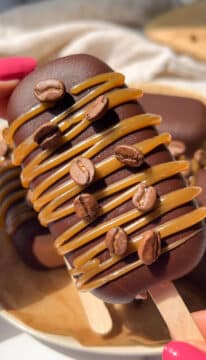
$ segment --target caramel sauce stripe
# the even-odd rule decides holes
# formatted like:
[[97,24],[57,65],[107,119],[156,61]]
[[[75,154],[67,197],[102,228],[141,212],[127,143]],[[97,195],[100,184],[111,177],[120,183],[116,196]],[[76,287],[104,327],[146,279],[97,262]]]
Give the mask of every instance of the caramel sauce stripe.
[[6,229],[8,234],[10,235],[15,234],[15,233],[20,226],[24,223],[36,217],[36,215],[33,209],[29,209],[24,203],[20,203],[18,207],[17,205],[15,209],[15,214],[12,214],[12,217],[8,217],[8,218],[6,222]]
[[[64,203],[80,193],[83,189],[83,187],[76,185],[74,181],[70,179],[62,185],[58,186],[52,191],[44,195],[40,199],[33,203],[35,210],[38,211],[42,210],[40,213],[39,218],[41,222],[46,227],[51,220],[52,217],[52,221],[56,220],[62,217],[63,212],[64,216],[70,213],[70,209],[66,208],[55,211],[55,209],[61,207]],[[94,182],[100,179],[104,178],[108,175],[125,166],[113,156],[112,156],[96,165],[96,174]],[[168,144],[170,141],[170,135],[166,133],[144,141],[135,145],[139,149],[145,154],[146,154],[163,144]],[[49,204],[43,208],[42,207],[47,203]]]
[[[84,150],[88,151],[84,153],[84,157],[91,158],[96,155],[107,146],[113,142],[128,134],[146,127],[157,125],[160,123],[160,117],[153,115],[144,114],[129,118],[122,121],[111,129],[105,131],[99,134],[94,135],[71,148],[58,155],[51,157],[46,161],[44,161],[48,156],[49,151],[42,151],[35,159],[30,162],[26,168],[22,170],[22,174],[21,176],[22,182],[25,186],[27,185],[38,176],[45,172],[83,152]],[[50,186],[62,178],[69,173],[69,164],[62,166],[61,171],[54,172],[51,183],[46,180],[41,183],[33,192],[33,197],[32,201],[34,201]]]
[[[81,246],[85,245],[95,239],[104,234],[112,227],[121,226],[133,220],[137,220],[124,229],[127,234],[131,234],[156,219],[173,209],[186,203],[190,201],[198,195],[200,191],[198,187],[192,187],[183,189],[173,192],[161,197],[159,202],[159,206],[156,207],[155,210],[147,214],[143,215],[142,212],[137,210],[138,209],[133,209],[113,219],[106,222],[102,225],[98,226],[84,234],[83,238],[80,236],[75,238],[70,241],[65,245],[56,244],[56,247],[60,246],[61,255],[74,250]],[[75,266],[79,266],[80,262],[86,262],[86,257],[92,256],[88,254],[93,254],[93,250],[96,251],[94,255],[101,252],[106,248],[104,243],[98,245],[90,250],[86,254],[75,260]],[[176,198],[177,195],[180,198]]]
[[[158,165],[158,166],[141,173],[136,174],[132,176],[132,180],[137,184],[143,181],[146,186],[150,186],[170,176],[177,174],[182,167],[176,165],[182,165],[175,161],[174,166],[170,163]],[[60,251],[65,252],[67,247],[69,252],[73,243],[76,243],[76,237],[71,243],[70,239],[85,227],[88,226],[86,222],[82,220],[72,227],[67,230],[66,234],[64,233],[56,240],[55,244],[57,248],[61,247]],[[136,185],[116,198],[106,204],[102,207],[100,211],[100,216],[107,213],[119,205],[122,204],[128,200],[131,199],[137,189],[137,185]],[[108,192],[107,194],[101,194],[101,191],[95,194],[97,199],[105,198],[105,195],[110,195],[120,191],[121,187],[119,185],[117,181],[116,183],[112,185],[107,188]],[[130,177],[128,177],[124,179],[125,180],[119,183],[125,185],[126,184],[129,188],[129,183]],[[95,230],[104,228],[105,223],[94,228]],[[138,213],[142,214],[135,209],[134,209],[133,213],[134,218]],[[68,244],[63,247],[65,238],[69,241]],[[120,217],[126,222],[126,214]],[[70,207],[71,213],[74,211],[71,203]],[[116,219],[115,217],[111,222],[115,223]],[[111,221],[107,222],[110,228]],[[184,167],[185,162],[181,163]],[[161,173],[157,172],[162,169]],[[131,221],[133,218],[130,218]],[[100,198],[100,194],[102,195]],[[108,228],[106,231],[110,229]],[[154,172],[151,171],[154,170]],[[105,231],[102,232],[105,233]]]
[[[168,177],[176,174],[181,171],[186,170],[188,165],[186,161],[180,161],[182,162],[166,163],[162,164],[154,167],[143,172],[138,173],[134,174],[115,183],[110,185],[105,189],[98,191],[94,194],[97,200],[104,199],[134,184],[137,184],[144,181],[145,185],[149,186],[154,184]],[[100,214],[101,215],[105,214],[110,211],[115,207],[131,198],[136,190],[137,190],[137,186],[134,186],[126,192],[117,198],[113,200],[107,204],[101,207]],[[54,212],[53,209],[49,213],[50,220],[54,221],[58,218],[64,217],[73,213],[74,211],[73,203]],[[45,209],[43,209],[40,216],[44,216]],[[46,210],[48,211],[48,207]]]
[[[86,188],[78,185],[70,178],[62,184],[51,190],[50,187],[55,184],[70,172],[70,160],[76,156],[80,155],[91,159],[109,145],[128,134],[147,127],[160,124],[160,117],[149,114],[142,114],[123,120],[111,129],[98,133],[57,155],[51,150],[43,150],[22,170],[22,182],[25,187],[29,187],[30,183],[40,175],[62,164],[61,168],[55,170],[51,177],[47,178],[33,190],[29,189],[29,198],[38,214],[42,225],[47,226],[52,222],[74,213],[73,204],[63,205]],[[70,89],[72,95],[79,95],[85,91],[90,90],[66,110],[51,119],[50,122],[58,126],[62,134],[62,145],[72,140],[92,124],[86,117],[86,112],[92,101],[103,94],[108,98],[108,109],[111,109],[140,97],[142,94],[141,90],[124,88],[124,76],[118,73],[107,73],[90,78]],[[111,227],[125,225],[124,229],[127,234],[132,234],[160,216],[190,201],[199,194],[200,189],[195,187],[181,189],[162,196],[154,210],[147,214],[143,214],[135,208],[86,232],[83,236],[77,234],[89,224],[82,220],[59,236],[55,243],[60,253],[64,254],[92,241],[108,231]],[[94,194],[97,200],[101,200],[122,190],[127,189],[124,193],[104,205],[100,212],[100,216],[107,213],[131,198],[137,189],[137,184],[143,181],[149,186],[187,169],[187,162],[181,161],[161,164],[127,177]],[[89,290],[103,285],[142,265],[140,259],[93,281],[92,278],[106,270],[121,260],[121,257],[113,256],[101,263],[94,257],[106,249],[103,241],[75,259],[73,274],[81,274],[77,282],[79,289]],[[160,233],[162,239],[186,229],[199,222],[206,216],[206,208],[200,208],[184,215],[158,226],[156,230]],[[36,106],[15,120],[5,135],[8,143],[14,147],[13,137],[18,129],[25,123],[49,108],[55,106],[55,103],[51,104],[45,103]],[[124,166],[115,156],[110,156],[95,165],[95,175],[94,182],[113,173]],[[170,134],[164,133],[133,145],[145,155],[160,146],[171,142]],[[27,156],[38,147],[31,136],[15,148],[12,159],[13,163],[20,165]],[[139,235],[131,240],[128,247],[127,256],[137,251],[138,243],[143,236]],[[162,249],[162,254],[188,241],[190,237],[186,237]]]
[[[116,259],[112,258],[111,261],[105,262],[100,264],[99,262],[94,262],[91,267],[85,268],[87,274],[80,275],[76,283],[77,288],[82,291],[90,291],[94,289],[102,286],[118,278],[139,267],[145,265],[140,259],[136,261],[132,262],[132,263],[112,272],[106,276],[100,278],[92,281],[91,279],[100,273],[104,271],[113,265],[122,260],[116,257]],[[182,245],[189,240],[194,236],[202,230],[197,230],[190,235],[186,236],[182,239],[162,248],[161,255],[173,250]],[[205,218],[205,214],[206,208],[200,208],[202,209],[193,210],[195,211],[188,214],[191,215],[197,215],[195,224]],[[182,221],[186,220],[182,217],[179,218]],[[174,222],[171,226],[177,226]],[[173,233],[177,232],[173,227]],[[161,237],[164,238],[163,231],[162,232]],[[141,237],[136,240],[140,241]],[[168,230],[170,225],[168,224]],[[129,252],[126,254],[129,255]],[[181,229],[184,230],[184,228]]]

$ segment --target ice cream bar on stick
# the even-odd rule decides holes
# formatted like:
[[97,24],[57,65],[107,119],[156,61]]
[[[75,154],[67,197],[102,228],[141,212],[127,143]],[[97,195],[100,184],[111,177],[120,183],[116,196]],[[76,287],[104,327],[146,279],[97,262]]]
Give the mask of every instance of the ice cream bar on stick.
[[89,55],[74,55],[54,61],[33,72],[21,82],[12,95],[9,105],[10,129],[5,135],[7,141],[13,149],[13,163],[22,166],[22,184],[29,189],[29,198],[38,214],[41,224],[48,227],[55,238],[55,246],[72,268],[71,272],[79,291],[89,291],[104,301],[112,303],[129,303],[139,294],[164,282],[168,282],[183,276],[192,270],[199,262],[205,250],[204,220],[206,213],[205,207],[197,208],[194,200],[201,190],[197,186],[186,187],[181,172],[187,169],[187,161],[174,161],[167,147],[172,139],[168,133],[158,134],[155,127],[161,120],[158,115],[145,113],[137,100],[142,94],[141,90],[128,88],[124,85],[124,75],[115,72],[103,62]]
[[[205,162],[201,161],[197,167],[198,164],[193,164],[198,153],[204,156],[204,150],[199,148],[204,145],[206,127],[205,120],[205,115],[206,109],[204,103],[190,96],[185,97],[184,91],[181,96],[156,93],[150,92],[143,95],[140,101],[145,111],[158,113],[163,117],[164,121],[160,125],[161,131],[169,130],[174,140],[170,144],[169,149],[175,159],[188,158],[192,159],[190,163],[190,168],[185,173],[188,183],[192,182],[195,177],[195,183],[201,182],[203,186],[202,192],[198,198],[198,202],[205,204],[204,198],[205,188],[204,184]],[[193,338],[203,342],[203,337],[193,320],[191,322],[191,316],[182,299],[176,290],[173,284],[169,283],[165,283],[156,286],[150,289],[150,293],[164,319],[166,315],[165,322],[170,325],[170,332],[173,338],[177,340],[183,340],[188,341]],[[201,276],[202,269],[206,267],[203,259],[196,270],[191,276],[196,278]],[[185,128],[189,122],[190,125],[186,132]],[[182,321],[179,325],[180,321],[179,316],[182,316]],[[185,117],[182,116],[182,111],[184,111]],[[170,310],[175,308],[175,312]],[[201,181],[198,181],[200,176]]]
[[30,267],[41,270],[58,267],[63,265],[62,258],[57,253],[53,245],[54,239],[47,229],[40,225],[36,213],[27,202],[26,197],[26,189],[23,188],[20,181],[20,167],[16,167],[11,163],[10,152],[5,142],[1,137],[1,132],[0,135],[0,225],[9,236],[20,258]]

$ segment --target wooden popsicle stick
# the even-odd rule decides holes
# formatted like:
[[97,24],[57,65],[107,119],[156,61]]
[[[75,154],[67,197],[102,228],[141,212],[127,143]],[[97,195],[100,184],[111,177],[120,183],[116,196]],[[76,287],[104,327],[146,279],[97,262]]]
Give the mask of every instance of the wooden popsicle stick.
[[205,340],[199,329],[193,319],[189,311],[180,295],[175,287],[173,283],[169,282],[165,284],[160,284],[150,288],[149,292],[152,299],[157,307],[169,330],[172,339],[179,341],[198,341],[205,342]]
[[93,331],[101,335],[106,335],[111,332],[113,325],[112,319],[108,309],[103,301],[95,297],[95,296],[88,292],[89,293],[78,292],[86,315],[91,328]]
[[[103,301],[99,299],[92,294],[91,293],[81,292],[77,290],[80,299],[85,313],[91,328],[95,333],[102,335],[106,335],[111,332],[113,326],[113,322],[110,314],[108,309]],[[70,272],[71,268],[71,267],[66,258],[64,257],[65,262],[67,267]],[[74,279],[72,278],[72,279],[74,283]]]

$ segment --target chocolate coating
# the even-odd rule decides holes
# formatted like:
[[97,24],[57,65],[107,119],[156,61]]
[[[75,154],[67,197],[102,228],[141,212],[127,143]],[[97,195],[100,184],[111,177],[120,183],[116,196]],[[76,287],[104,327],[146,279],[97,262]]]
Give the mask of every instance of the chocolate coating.
[[20,226],[12,237],[12,240],[18,254],[25,264],[33,268],[40,270],[49,269],[39,261],[33,252],[33,244],[35,240],[35,237],[41,234],[48,234],[48,230],[43,228],[39,223],[37,219],[37,218],[28,221]]
[[[37,216],[33,210],[33,214],[31,214],[31,210],[25,199],[21,198],[14,203],[9,206],[7,210],[5,215],[4,222],[5,231],[9,233],[14,246],[19,256],[23,261],[27,265],[33,268],[41,270],[48,269],[47,257],[49,257],[49,253],[45,260],[45,256],[42,256],[43,262],[38,257],[39,253],[41,256],[43,249],[36,254],[34,250],[34,243],[37,237],[42,236],[42,247],[44,247],[46,239],[49,236],[52,244],[54,240],[48,230],[40,225]],[[25,210],[33,216],[27,219],[25,218],[23,222],[18,222],[20,216],[25,214]],[[13,193],[23,190],[20,184],[18,189],[11,191]],[[11,183],[15,180],[12,177],[7,184]],[[10,169],[5,169],[5,173],[9,173]],[[17,224],[14,231],[13,224]],[[6,200],[6,195],[3,200]],[[57,267],[59,264],[57,260]],[[3,187],[4,190],[4,184]]]
[[[34,218],[26,221],[17,227],[15,233],[11,235],[11,238],[15,248],[19,256],[25,264],[35,269],[40,270],[47,270],[48,266],[40,261],[36,255],[33,250],[34,242],[37,236],[50,236],[52,240],[52,236],[47,229],[41,226],[38,220],[37,216],[34,215]],[[6,215],[5,230],[7,229],[7,224],[8,218],[14,216],[15,207],[20,204],[19,200],[18,203],[11,206],[8,210]],[[44,241],[44,238],[41,240]],[[29,205],[28,208],[29,211]]]
[[[183,97],[167,95],[145,93],[143,97],[139,99],[145,110],[151,113],[159,113],[162,117],[162,122],[159,127],[162,131],[166,130],[170,132],[174,140],[178,139],[182,141],[187,145],[186,150],[186,154],[190,156],[205,143],[206,133],[206,106],[200,101],[195,99]],[[200,205],[206,205],[206,169],[199,169],[195,175],[195,184],[201,187],[202,191],[198,197],[198,201]]]
[[[156,112],[162,116],[162,122],[160,127],[163,131],[168,129],[172,135],[174,139],[178,139],[186,143],[187,146],[186,153],[193,155],[194,150],[200,148],[202,143],[205,142],[206,132],[206,106],[200,101],[195,99],[169,95],[153,94],[145,93],[140,101],[146,111],[151,112]],[[190,283],[194,283],[202,292],[206,292],[206,286],[204,281],[206,265],[206,256],[205,254],[201,261],[193,271],[185,277]],[[198,203],[204,207],[206,204],[206,169],[199,169],[195,175],[195,184],[201,187],[202,191],[198,197]],[[187,131],[184,131],[186,127]]]
[[[138,293],[147,289],[158,282],[165,280],[172,280],[181,277],[190,271],[197,265],[205,250],[205,237],[202,231],[199,235],[194,236],[183,245],[175,249],[168,254],[162,255],[157,262],[150,266],[142,266],[94,291],[95,294],[107,302],[119,303],[130,302]],[[55,78],[64,82],[66,90],[69,93],[71,87],[90,77],[106,72],[112,71],[108,66],[99,60],[88,55],[75,55],[59,59],[36,70],[24,79],[18,86],[10,99],[8,116],[9,114],[10,124],[16,117],[30,109],[36,102],[33,92],[34,85],[41,80],[51,78]],[[68,146],[72,146],[76,144],[81,140],[128,117],[143,113],[143,110],[140,104],[136,102],[130,102],[107,112],[105,116],[94,124],[92,124],[82,133],[73,140]],[[42,124],[50,120],[52,116],[74,102],[77,98],[68,94],[66,101],[62,101],[55,109],[49,110],[33,119],[21,127],[15,134],[15,141],[17,145],[30,135]],[[110,145],[93,158],[93,163],[97,163],[114,153],[114,149],[116,145],[124,143],[131,145],[141,140],[155,136],[158,132],[152,127],[150,127],[130,134]],[[106,186],[131,174],[135,170],[124,167],[95,184],[90,186],[87,190],[92,193],[96,190]],[[183,178],[178,175],[160,182],[155,186],[160,196],[174,190],[185,186]],[[160,146],[155,150],[145,157],[146,165],[149,166],[172,160],[170,153],[164,146]],[[78,221],[77,216],[73,214],[48,225],[54,237],[60,234]],[[144,228],[145,230],[185,213],[195,208],[194,203],[189,203],[168,213]],[[124,213],[132,208],[132,201],[127,201],[126,203],[114,209],[103,217],[98,219],[98,223],[111,219],[120,214]],[[103,241],[103,237],[100,237],[91,244],[66,255],[67,258],[71,264],[75,257],[98,242]],[[181,238],[183,235],[191,233],[192,229],[190,229],[165,239],[163,244],[168,244]],[[52,175],[53,169],[42,175],[41,175],[32,182],[31,187],[33,188],[38,184],[46,177]],[[133,255],[115,265],[112,269],[120,267],[133,259]],[[106,259],[109,255],[108,250],[100,255],[100,259]],[[39,151],[37,148],[26,161],[32,159]],[[86,230],[96,226],[97,221],[88,226]],[[200,228],[203,224],[198,224],[194,228]],[[110,198],[100,203],[105,203],[112,199]],[[140,231],[133,234],[135,237]],[[66,180],[64,178],[61,183]]]
[[145,93],[140,100],[140,102],[146,112],[154,113],[158,114],[162,116],[162,122],[159,127],[160,131],[168,131],[172,135],[173,139],[183,141],[186,145],[190,154],[197,148],[201,147],[201,144],[205,141],[206,133],[206,107],[201,101],[187,97],[173,96],[168,95],[156,94]]

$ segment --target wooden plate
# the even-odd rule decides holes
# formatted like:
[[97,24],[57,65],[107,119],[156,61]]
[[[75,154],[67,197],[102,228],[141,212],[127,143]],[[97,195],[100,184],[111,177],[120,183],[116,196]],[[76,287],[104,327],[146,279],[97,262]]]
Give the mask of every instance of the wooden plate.
[[145,32],[148,37],[153,40],[166,45],[170,47],[176,51],[180,53],[185,53],[193,56],[201,60],[206,61],[206,1],[202,1],[190,5],[178,8],[156,18],[150,22],[148,24],[145,28]]

